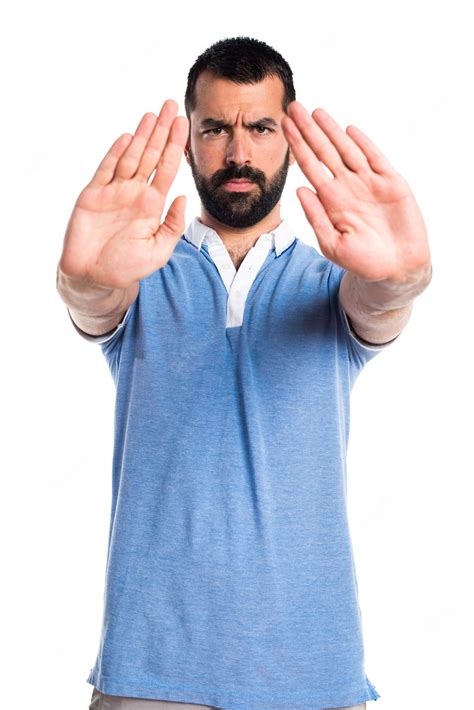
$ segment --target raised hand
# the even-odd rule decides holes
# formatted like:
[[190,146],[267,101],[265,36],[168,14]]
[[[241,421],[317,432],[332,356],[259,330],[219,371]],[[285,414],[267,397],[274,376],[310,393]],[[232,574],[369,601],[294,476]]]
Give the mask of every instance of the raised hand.
[[354,126],[348,126],[345,133],[327,112],[319,107],[310,115],[298,101],[289,103],[288,114],[282,120],[283,130],[296,160],[316,192],[306,187],[298,188],[297,193],[306,216],[315,232],[322,252],[328,259],[368,281],[385,280],[402,283],[418,271],[426,268],[430,261],[427,233],[421,212],[407,183],[393,168],[380,151],[364,133]]
[[88,283],[115,288],[127,288],[164,265],[169,259],[184,230],[186,197],[175,197],[162,223],[162,215],[167,194],[176,175],[188,135],[188,119],[177,115],[177,102],[166,99],[158,117],[152,113],[146,113],[142,118],[134,135],[124,134],[116,140],[100,164],[91,181],[79,195],[67,226],[59,268],[66,274]]

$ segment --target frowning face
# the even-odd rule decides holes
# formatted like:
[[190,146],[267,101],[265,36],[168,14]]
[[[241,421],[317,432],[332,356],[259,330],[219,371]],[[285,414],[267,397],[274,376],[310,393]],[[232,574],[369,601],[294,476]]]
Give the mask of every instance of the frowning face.
[[236,228],[243,228],[255,225],[269,214],[279,201],[285,184],[288,168],[294,161],[281,127],[281,120],[284,115],[283,104],[284,87],[280,79],[272,76],[253,84],[240,84],[215,76],[206,71],[199,76],[195,88],[196,105],[191,115],[190,138],[185,150],[186,158],[191,167],[195,182],[204,210],[220,223]]

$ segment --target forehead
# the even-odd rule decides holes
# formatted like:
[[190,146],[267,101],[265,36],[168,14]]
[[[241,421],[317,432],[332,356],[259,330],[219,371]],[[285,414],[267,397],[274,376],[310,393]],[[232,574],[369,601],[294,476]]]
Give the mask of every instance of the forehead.
[[250,118],[262,115],[280,117],[284,114],[283,107],[284,88],[283,83],[279,77],[269,76],[259,82],[251,84],[239,84],[224,78],[215,76],[208,72],[204,72],[198,76],[195,88],[195,108],[192,114],[200,118],[205,117],[218,118],[231,117],[239,113],[245,112]]

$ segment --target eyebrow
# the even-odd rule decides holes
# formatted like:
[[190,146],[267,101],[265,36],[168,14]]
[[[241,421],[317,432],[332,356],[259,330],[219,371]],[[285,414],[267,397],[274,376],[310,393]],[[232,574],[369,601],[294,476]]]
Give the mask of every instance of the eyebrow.
[[[210,118],[205,118],[199,123],[200,128],[205,128],[228,127],[229,125],[223,120],[216,119]],[[277,128],[278,124],[274,119],[270,117],[264,117],[255,121],[243,125],[250,128],[263,125],[273,126]]]

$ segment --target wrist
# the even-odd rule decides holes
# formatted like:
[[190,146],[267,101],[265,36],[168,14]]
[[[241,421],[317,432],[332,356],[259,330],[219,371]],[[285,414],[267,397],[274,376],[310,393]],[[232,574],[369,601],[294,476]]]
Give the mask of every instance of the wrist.
[[123,306],[131,290],[136,288],[135,284],[127,288],[115,288],[95,283],[84,277],[70,275],[65,273],[58,263],[56,278],[56,287],[60,297],[69,309],[86,316],[112,316],[123,311]]

